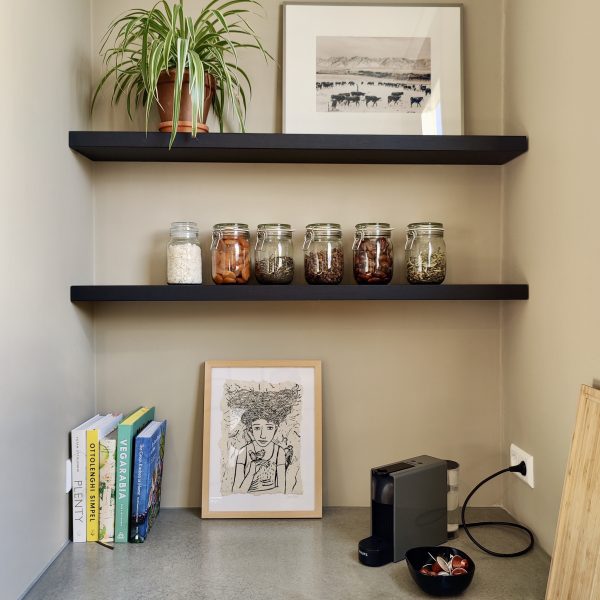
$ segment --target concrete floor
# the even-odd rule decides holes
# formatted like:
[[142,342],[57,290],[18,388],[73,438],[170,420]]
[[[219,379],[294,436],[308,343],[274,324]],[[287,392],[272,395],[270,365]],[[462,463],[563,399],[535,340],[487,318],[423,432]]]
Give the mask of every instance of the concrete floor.
[[[378,568],[364,567],[357,562],[357,542],[370,534],[369,510],[365,508],[328,508],[321,520],[201,520],[196,509],[163,509],[145,544],[118,544],[113,551],[93,543],[69,544],[26,596],[26,600],[170,599],[219,600],[338,600],[397,600],[428,598],[411,579],[404,561]],[[539,547],[523,557],[512,559],[498,559],[479,551],[462,532],[450,544],[464,550],[476,563],[476,573],[471,585],[461,598],[477,600],[544,599],[550,559]],[[520,533],[496,528],[474,529],[477,538],[497,550],[508,552],[520,549],[526,537]],[[474,509],[469,510],[468,520],[509,520],[502,509]]]

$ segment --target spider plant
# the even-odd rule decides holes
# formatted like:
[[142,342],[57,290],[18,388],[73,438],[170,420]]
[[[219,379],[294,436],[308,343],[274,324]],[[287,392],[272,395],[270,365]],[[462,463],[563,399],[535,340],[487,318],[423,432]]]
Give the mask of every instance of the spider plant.
[[258,0],[211,0],[196,19],[185,15],[183,0],[171,5],[165,0],[161,0],[150,9],[134,9],[120,16],[112,22],[103,38],[100,52],[106,69],[95,90],[91,106],[93,110],[99,91],[113,77],[112,104],[116,104],[125,97],[128,115],[131,119],[133,107],[145,106],[146,132],[152,106],[158,101],[157,86],[160,75],[165,71],[175,76],[172,117],[173,125],[169,146],[171,147],[177,132],[185,70],[189,72],[189,89],[192,107],[192,136],[197,134],[199,114],[201,120],[205,97],[205,82],[217,82],[212,104],[222,133],[226,106],[230,106],[241,131],[245,131],[244,124],[247,105],[247,91],[251,93],[251,83],[246,73],[238,64],[237,49],[252,48],[260,51],[266,60],[273,58],[264,48],[247,19],[254,7],[262,8]]

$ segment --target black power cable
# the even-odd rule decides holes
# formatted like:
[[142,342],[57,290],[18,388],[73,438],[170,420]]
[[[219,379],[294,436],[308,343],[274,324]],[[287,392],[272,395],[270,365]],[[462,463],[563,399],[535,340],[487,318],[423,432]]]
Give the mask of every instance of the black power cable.
[[[473,488],[464,501],[461,512],[461,525],[467,535],[474,544],[479,548],[492,556],[506,558],[524,555],[532,549],[534,545],[534,537],[532,532],[526,527],[518,523],[499,521],[487,521],[468,523],[465,522],[465,512],[469,501],[474,494],[486,483],[492,479],[506,472],[518,472],[525,476],[526,474],[526,465],[524,461],[518,464],[501,470],[493,474],[486,478]],[[529,535],[530,541],[527,547],[517,552],[511,553],[502,553],[491,550],[485,547],[475,539],[469,530],[470,527],[487,526],[504,526],[516,528],[524,531]]]

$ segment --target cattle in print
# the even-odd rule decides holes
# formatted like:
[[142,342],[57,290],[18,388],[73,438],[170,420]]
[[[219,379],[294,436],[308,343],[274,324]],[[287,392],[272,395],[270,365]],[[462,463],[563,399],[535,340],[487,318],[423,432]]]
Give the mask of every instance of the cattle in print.
[[427,109],[431,100],[431,37],[399,37],[316,36],[316,112],[389,113],[420,113]]

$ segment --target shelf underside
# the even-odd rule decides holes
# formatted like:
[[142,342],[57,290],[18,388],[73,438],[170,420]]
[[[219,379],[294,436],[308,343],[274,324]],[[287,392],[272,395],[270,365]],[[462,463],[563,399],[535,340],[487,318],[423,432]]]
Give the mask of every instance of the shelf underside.
[[278,134],[253,133],[241,134],[199,134],[195,139],[189,134],[178,134],[171,150],[168,149],[169,134],[156,132],[106,132],[70,131],[69,136],[69,147],[93,161],[176,162],[273,163],[387,164],[474,164],[501,165],[528,151],[527,136],[455,136]]
[[353,285],[318,286],[310,285],[290,285],[286,286],[252,285],[229,286],[205,284],[206,285],[105,285],[71,286],[71,302],[149,301],[293,301],[352,300],[356,301],[373,300],[526,300],[529,292],[527,284],[473,284],[411,285],[405,284],[381,286]]

